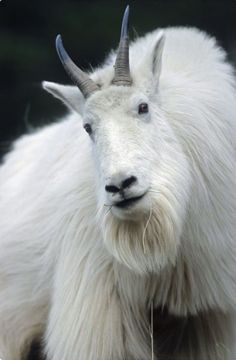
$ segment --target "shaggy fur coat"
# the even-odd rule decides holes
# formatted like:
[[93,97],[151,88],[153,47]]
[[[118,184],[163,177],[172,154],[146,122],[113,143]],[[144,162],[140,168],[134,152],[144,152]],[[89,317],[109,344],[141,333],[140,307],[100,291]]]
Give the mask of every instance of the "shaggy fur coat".
[[[113,74],[114,53],[102,67],[90,75],[102,88],[101,94],[94,94],[87,105],[83,104],[79,90],[74,87],[45,83],[44,87],[67,104],[72,110],[71,114],[57,122],[22,137],[16,141],[0,169],[0,358],[4,360],[21,360],[26,355],[33,339],[41,339],[47,360],[146,360],[150,359],[231,360],[236,359],[236,218],[236,141],[236,103],[235,80],[232,67],[226,62],[226,55],[213,38],[196,29],[180,28],[164,29],[165,37],[161,68],[153,69],[153,49],[160,32],[156,31],[133,42],[130,47],[130,66],[135,89],[116,89],[110,85]],[[150,183],[149,200],[150,210],[134,219],[118,217],[105,203],[103,173],[122,162],[132,166],[136,159],[140,178]],[[122,119],[119,126],[104,124],[104,142],[112,141],[111,150],[96,155],[91,140],[80,125],[87,113],[114,114],[110,117],[123,119],[117,104],[126,106],[130,93],[138,89],[150,102],[152,121],[137,126],[135,131],[146,134],[129,141],[134,130],[125,128]],[[152,346],[152,332],[150,328],[150,311],[152,303],[154,307],[154,356]],[[155,74],[158,70],[158,89],[153,92]]]

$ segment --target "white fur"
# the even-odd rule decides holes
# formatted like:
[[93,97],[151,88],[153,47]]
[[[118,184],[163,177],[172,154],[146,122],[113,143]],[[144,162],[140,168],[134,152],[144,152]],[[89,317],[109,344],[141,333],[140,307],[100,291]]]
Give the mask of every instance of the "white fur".
[[[236,101],[235,82],[231,66],[226,62],[224,51],[216,45],[215,40],[195,29],[181,28],[168,28],[163,32],[155,31],[136,41],[130,46],[130,63],[133,86],[127,87],[110,85],[113,74],[114,53],[105,64],[90,76],[103,87],[85,102],[78,89],[45,82],[43,86],[73,109],[72,114],[59,122],[20,138],[6,157],[0,171],[0,355],[3,360],[20,360],[28,350],[32,339],[43,336],[47,358],[51,360],[144,360],[151,359],[151,347],[148,312],[152,301],[159,310],[156,320],[157,334],[156,360],[162,355],[183,356],[192,360],[236,359],[236,324],[234,320],[236,309],[236,216],[235,167]],[[108,194],[103,187],[110,181],[116,182],[135,174],[139,181],[128,190],[130,196],[136,196],[148,191],[145,197],[128,210],[107,206],[120,196]],[[158,321],[163,320],[161,307],[168,310],[170,316],[178,315],[183,318],[182,334],[178,333],[168,350],[163,350],[169,332],[158,333]],[[138,115],[137,110],[139,102],[149,102],[150,113],[146,115]],[[91,140],[80,125],[90,122],[95,130]],[[193,335],[188,342],[185,323],[188,319]]]

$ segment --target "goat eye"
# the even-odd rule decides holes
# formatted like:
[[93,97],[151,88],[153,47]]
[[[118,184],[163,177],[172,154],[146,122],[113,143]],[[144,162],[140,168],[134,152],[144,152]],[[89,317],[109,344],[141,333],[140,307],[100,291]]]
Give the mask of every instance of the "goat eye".
[[84,126],[85,131],[90,135],[92,134],[92,129],[90,124],[86,123]]
[[141,103],[140,105],[139,103],[138,112],[140,114],[148,113],[149,110],[148,105],[147,103]]

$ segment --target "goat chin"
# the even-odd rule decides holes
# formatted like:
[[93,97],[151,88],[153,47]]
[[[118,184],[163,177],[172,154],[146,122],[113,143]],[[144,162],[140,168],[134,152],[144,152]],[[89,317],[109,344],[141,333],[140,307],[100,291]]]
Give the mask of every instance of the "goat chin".
[[105,244],[110,253],[120,262],[125,265],[130,269],[140,274],[155,273],[159,273],[162,268],[168,263],[175,264],[175,261],[179,244],[182,221],[178,216],[173,207],[167,199],[163,197],[162,202],[160,195],[157,201],[153,201],[148,212],[137,219],[129,220],[131,219],[123,220],[119,219],[110,212],[104,216],[102,223],[102,230]]

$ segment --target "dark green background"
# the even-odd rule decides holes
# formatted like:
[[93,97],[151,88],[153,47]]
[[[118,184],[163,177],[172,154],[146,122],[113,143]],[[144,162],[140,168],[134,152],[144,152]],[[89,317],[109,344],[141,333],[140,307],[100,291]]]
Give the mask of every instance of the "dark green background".
[[[10,142],[16,137],[34,127],[53,121],[67,110],[58,101],[52,98],[40,89],[40,81],[45,80],[70,83],[57,57],[54,44],[56,34],[62,33],[65,45],[72,57],[83,69],[98,65],[110,50],[118,45],[121,17],[127,1],[80,1],[50,0],[46,1],[22,0],[1,0],[0,5],[0,152],[2,153],[8,150]],[[236,1],[178,0],[160,0],[156,1],[128,1],[131,7],[130,22],[130,32],[132,37],[134,33],[132,29],[134,27],[137,33],[141,35],[158,27],[178,25],[185,25],[196,26],[207,31],[218,38],[219,42],[229,52],[229,59],[232,63],[236,63]]]

